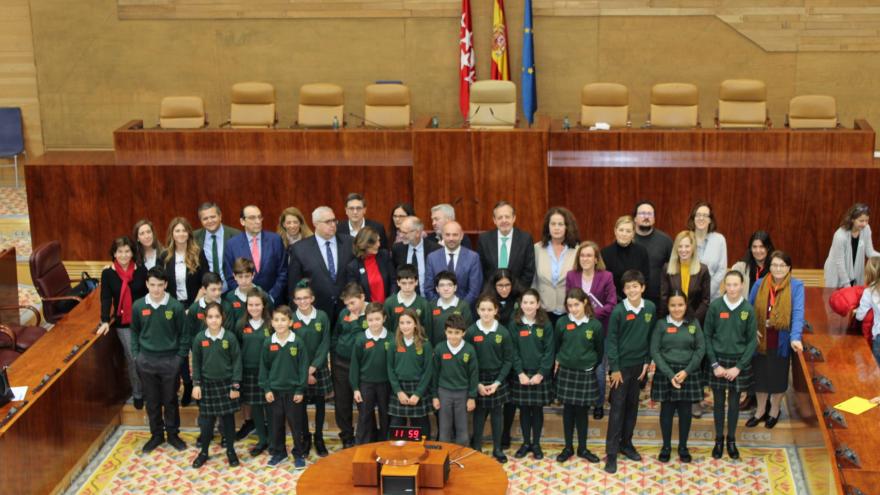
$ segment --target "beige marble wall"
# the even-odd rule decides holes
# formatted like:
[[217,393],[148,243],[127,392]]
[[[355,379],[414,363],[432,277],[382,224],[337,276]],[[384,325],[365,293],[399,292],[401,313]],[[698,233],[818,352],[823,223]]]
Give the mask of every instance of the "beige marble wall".
[[31,157],[43,153],[42,127],[41,125],[33,40],[31,29],[31,17],[28,0],[3,0],[0,4],[0,107],[21,107],[25,128],[25,146]]

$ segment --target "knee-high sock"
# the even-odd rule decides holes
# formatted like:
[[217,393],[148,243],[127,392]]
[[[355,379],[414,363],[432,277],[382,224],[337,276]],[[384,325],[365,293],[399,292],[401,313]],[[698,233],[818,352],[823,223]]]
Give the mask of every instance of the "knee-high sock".
[[687,443],[692,420],[692,402],[680,401],[677,404],[677,408],[679,419],[679,449],[687,447]]
[[663,447],[668,449],[671,448],[672,425],[675,411],[675,404],[671,401],[661,401],[660,419],[661,433],[663,443]]

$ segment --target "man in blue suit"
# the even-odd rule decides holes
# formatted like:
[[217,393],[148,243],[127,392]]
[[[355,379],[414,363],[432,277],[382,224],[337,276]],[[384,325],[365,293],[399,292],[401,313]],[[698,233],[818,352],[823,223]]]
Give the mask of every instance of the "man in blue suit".
[[458,279],[458,287],[456,295],[473,305],[478,297],[482,288],[482,272],[479,255],[474,251],[462,246],[463,232],[461,225],[454,221],[448,221],[442,228],[442,232],[444,247],[429,254],[426,261],[425,280],[423,286],[426,298],[433,301],[438,299],[434,284],[434,279],[437,274],[445,270],[453,271]]
[[223,266],[229,291],[238,287],[231,270],[237,258],[246,258],[252,260],[256,267],[255,284],[268,292],[277,305],[286,303],[287,275],[288,268],[287,261],[287,255],[280,236],[273,232],[262,229],[263,216],[259,208],[253,205],[247,205],[241,211],[241,223],[244,228],[244,232],[226,241],[223,252]]

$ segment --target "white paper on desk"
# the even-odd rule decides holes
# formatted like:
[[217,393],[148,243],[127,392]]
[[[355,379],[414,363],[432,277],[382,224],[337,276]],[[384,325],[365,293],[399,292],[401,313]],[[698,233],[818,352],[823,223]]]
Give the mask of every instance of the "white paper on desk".
[[12,400],[15,401],[24,401],[28,388],[27,386],[22,386],[20,387],[11,387],[14,396]]

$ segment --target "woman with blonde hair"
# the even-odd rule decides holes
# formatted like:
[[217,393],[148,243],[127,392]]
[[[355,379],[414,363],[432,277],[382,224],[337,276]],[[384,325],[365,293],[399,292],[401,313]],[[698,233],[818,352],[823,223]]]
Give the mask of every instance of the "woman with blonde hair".
[[669,262],[664,265],[661,280],[661,303],[657,306],[661,317],[666,315],[669,295],[677,289],[686,295],[688,300],[687,314],[689,318],[698,320],[702,326],[704,322],[710,300],[711,277],[707,266],[700,262],[696,247],[697,243],[694,232],[687,230],[678,233],[674,240]]
[[304,239],[313,235],[313,233],[306,222],[304,216],[298,208],[291,206],[283,210],[280,215],[278,223],[277,232],[281,238],[286,249],[288,249],[295,243],[300,240]]
[[647,249],[643,246],[633,242],[635,235],[635,220],[629,214],[618,218],[615,224],[614,231],[615,241],[602,249],[601,254],[607,269],[612,273],[618,301],[625,298],[622,288],[621,277],[628,270],[632,269],[637,270],[646,277],[650,271],[650,263]]
[[860,321],[864,320],[869,310],[873,310],[873,321],[871,333],[872,339],[872,352],[876,362],[880,365],[880,336],[880,256],[875,256],[870,258],[865,268],[866,286],[855,314],[855,318]]

